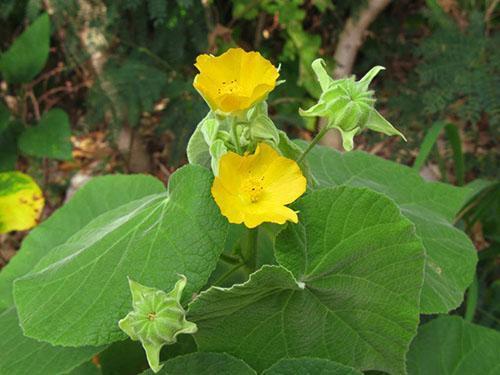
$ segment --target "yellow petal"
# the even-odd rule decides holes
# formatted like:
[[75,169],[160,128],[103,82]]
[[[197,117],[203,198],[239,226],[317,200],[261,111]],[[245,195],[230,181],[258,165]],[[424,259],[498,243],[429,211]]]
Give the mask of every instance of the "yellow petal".
[[286,158],[280,157],[271,164],[264,174],[264,180],[263,178],[265,193],[263,199],[272,201],[283,205],[291,203],[303,194],[306,190],[307,182],[296,162]]
[[265,174],[267,170],[272,164],[276,160],[281,157],[278,152],[266,143],[259,143],[256,148],[255,153],[249,157],[251,173],[255,176],[260,178]]
[[239,48],[231,48],[220,56],[202,55],[198,56],[195,65],[200,72],[195,78],[193,84],[206,101],[212,110],[227,113],[233,113],[246,110],[265,98],[274,88],[279,74],[274,66],[257,52],[246,52]]
[[[241,187],[242,181],[243,176],[248,172],[250,162],[245,157],[241,156],[236,153],[229,151],[220,158],[219,165],[219,174],[216,178],[220,183],[224,185],[227,190],[234,192],[238,191]],[[239,173],[235,173],[236,170]]]
[[212,188],[212,194],[223,215],[232,223],[243,223],[250,228],[257,226],[264,222],[270,222],[282,224],[287,221],[298,222],[297,213],[285,206],[298,198],[306,191],[306,180],[296,162],[281,156],[269,145],[260,142],[254,154],[242,156],[232,152],[228,152],[220,159],[219,174],[215,179]]
[[211,191],[213,197],[220,209],[222,214],[227,218],[230,223],[239,224],[243,223],[244,217],[244,212],[240,209],[241,205],[241,202],[239,198],[231,193],[222,183],[221,179],[217,176],[214,181],[212,186]]
[[297,213],[291,209],[285,206],[280,206],[264,205],[265,204],[256,207],[251,210],[247,210],[244,220],[244,224],[249,228],[254,228],[259,225],[265,222],[270,222],[279,224],[283,224],[287,221],[291,221],[297,224],[298,220]]
[[5,172],[0,174],[0,233],[4,233],[16,230],[26,230],[31,228],[37,224],[44,205],[44,199],[40,188],[31,177],[19,172]]

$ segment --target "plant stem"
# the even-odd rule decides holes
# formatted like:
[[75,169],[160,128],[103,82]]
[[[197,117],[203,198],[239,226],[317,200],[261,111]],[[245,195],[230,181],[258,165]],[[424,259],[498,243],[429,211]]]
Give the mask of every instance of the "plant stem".
[[238,124],[233,119],[231,123],[231,128],[232,136],[236,149],[237,153],[241,155],[241,147],[239,142],[239,138],[237,132],[237,126]]
[[254,228],[252,229],[248,229],[247,236],[247,241],[246,246],[244,246],[242,250],[244,250],[243,255],[246,266],[250,272],[254,272],[256,268],[257,260],[258,228]]
[[233,264],[240,264],[241,262],[239,258],[229,255],[222,253],[220,257],[220,259],[226,262],[226,263]]
[[309,144],[308,146],[297,160],[297,163],[301,163],[304,159],[305,157],[314,147],[323,137],[329,129],[327,127],[323,127],[319,132]]
[[471,285],[469,286],[467,294],[466,305],[466,309],[464,319],[468,322],[473,322],[476,310],[478,298],[478,280],[477,276],[474,276],[474,279]]

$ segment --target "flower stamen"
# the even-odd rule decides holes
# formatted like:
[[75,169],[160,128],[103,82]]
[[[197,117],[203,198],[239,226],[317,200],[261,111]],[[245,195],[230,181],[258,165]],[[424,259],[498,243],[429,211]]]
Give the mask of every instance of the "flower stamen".
[[257,203],[261,198],[264,192],[264,187],[263,187],[261,182],[264,178],[260,179],[250,178],[247,182],[247,187],[245,190],[250,198],[250,202],[255,203]]
[[240,87],[236,79],[234,80],[228,81],[224,81],[222,82],[222,86],[218,88],[218,95],[232,94],[240,91]]

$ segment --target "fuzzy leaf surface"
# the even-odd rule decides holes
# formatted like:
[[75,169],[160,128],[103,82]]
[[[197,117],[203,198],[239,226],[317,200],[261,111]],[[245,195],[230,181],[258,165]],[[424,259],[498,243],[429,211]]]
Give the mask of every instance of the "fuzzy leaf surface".
[[83,347],[77,348],[59,347],[55,347],[47,343],[34,340],[24,336],[19,325],[15,308],[11,308],[0,314],[0,325],[2,333],[0,336],[0,375],[20,375],[29,374],[31,375],[62,374],[66,373],[92,358],[96,354],[103,350],[103,347]]
[[263,375],[308,375],[312,374],[317,375],[362,375],[362,373],[353,368],[329,360],[316,358],[298,358],[294,359],[285,359],[281,360],[268,369],[263,372]]
[[119,207],[94,219],[64,243],[53,250],[37,264],[33,271],[16,281],[14,285],[14,295],[22,326],[26,335],[58,345],[78,346],[83,345],[98,345],[125,339],[125,334],[119,330],[117,322],[129,311],[130,301],[127,277],[162,290],[172,289],[178,278],[177,274],[184,274],[189,281],[184,294],[188,298],[205,284],[222,251],[228,228],[227,220],[222,217],[210,194],[210,188],[213,177],[209,171],[200,166],[187,166],[178,170],[170,179],[169,192],[149,196]]
[[202,351],[223,351],[242,359],[258,371],[262,371],[282,358],[313,357],[328,359],[361,370],[379,370],[395,374],[404,373],[405,354],[417,328],[419,317],[419,297],[423,278],[424,256],[423,248],[412,223],[401,215],[398,208],[390,199],[370,190],[348,187],[341,187],[312,192],[297,201],[292,207],[300,212],[298,225],[290,225],[277,236],[275,247],[278,261],[283,267],[266,266],[252,275],[248,282],[225,289],[213,287],[203,293],[191,304],[188,317],[198,325],[199,331],[194,337]]
[[[224,353],[214,353],[197,352],[176,357],[165,362],[163,368],[156,374],[161,375],[185,375],[189,374],[204,375],[256,375],[256,372],[241,360]],[[151,370],[147,370],[141,375],[152,375],[155,373]]]
[[393,199],[399,207],[403,215],[415,224],[417,235],[422,239],[427,257],[424,283],[421,299],[421,312],[426,314],[445,313],[459,306],[463,298],[463,294],[472,281],[477,260],[476,250],[465,233],[454,227],[453,220],[463,205],[467,200],[471,190],[437,182],[426,182],[411,168],[361,152],[351,152],[342,154],[330,148],[316,146],[307,157],[310,169],[319,188],[343,185],[363,187],[367,187]]
[[150,195],[165,192],[165,188],[162,182],[152,177],[143,175],[110,175],[93,178],[76,192],[74,196],[63,206],[55,212],[47,219],[29,233],[22,243],[21,249],[17,253],[0,272],[0,309],[9,307],[13,304],[12,289],[12,284],[15,279],[26,274],[46,255],[54,248],[64,243],[74,234],[94,219],[104,213],[127,203]]
[[457,316],[442,316],[421,326],[408,354],[408,373],[412,375],[427,374],[458,375],[481,374],[500,374],[500,333],[492,329],[469,323]]

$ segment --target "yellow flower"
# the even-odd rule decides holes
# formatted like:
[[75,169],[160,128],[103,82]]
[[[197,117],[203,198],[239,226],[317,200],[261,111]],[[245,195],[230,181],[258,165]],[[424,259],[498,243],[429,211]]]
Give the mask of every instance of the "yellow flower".
[[271,147],[260,142],[254,154],[241,156],[233,152],[228,152],[222,156],[219,166],[219,174],[215,178],[211,191],[213,196],[223,215],[227,217],[229,222],[238,224],[243,223],[249,228],[253,228],[264,222],[270,222],[282,224],[288,220],[297,223],[298,219],[296,212],[285,206],[293,202],[306,191],[306,180],[296,162],[281,156]]
[[265,98],[269,92],[274,89],[279,74],[277,69],[257,52],[246,52],[239,48],[232,48],[217,57],[206,54],[198,56],[195,65],[200,72],[195,78],[193,85],[200,93],[214,111],[218,110],[225,113],[232,113],[246,110]]

